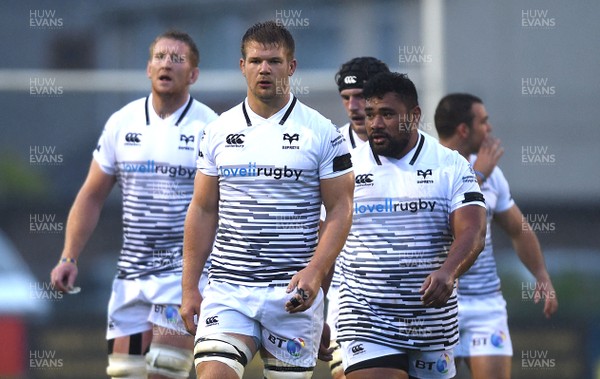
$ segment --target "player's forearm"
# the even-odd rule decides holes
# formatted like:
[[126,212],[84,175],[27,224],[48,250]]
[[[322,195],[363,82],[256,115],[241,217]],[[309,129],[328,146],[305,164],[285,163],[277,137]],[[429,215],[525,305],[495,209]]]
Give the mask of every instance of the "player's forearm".
[[351,201],[346,204],[340,204],[327,212],[326,218],[322,225],[319,238],[319,243],[309,266],[316,268],[319,273],[322,284],[328,287],[329,283],[326,279],[329,272],[333,270],[334,264],[336,259],[344,245],[352,224]]
[[512,239],[513,246],[520,260],[525,266],[534,276],[538,281],[543,280],[548,280],[549,278],[541,248],[537,237],[528,224],[524,224],[521,233],[513,238]]
[[212,250],[214,238],[217,229],[218,215],[215,213],[208,213],[203,211],[192,203],[189,208],[186,217],[184,228],[183,263],[182,282],[183,289],[197,289],[200,278],[207,260]]
[[448,256],[441,268],[453,274],[454,279],[456,279],[466,272],[473,264],[484,247],[485,241],[485,234],[482,239],[479,233],[473,231],[473,233],[469,233],[460,240],[456,239],[449,250]]
[[77,259],[93,233],[97,225],[104,202],[104,199],[96,195],[86,193],[85,191],[80,191],[75,200],[68,216],[65,234],[65,241],[63,250],[61,256],[70,258]]
[[465,273],[473,264],[485,246],[486,225],[485,214],[485,208],[474,205],[472,206],[466,206],[456,211],[458,213],[452,216],[453,220],[454,240],[450,247],[447,258],[441,268],[452,274],[455,279]]

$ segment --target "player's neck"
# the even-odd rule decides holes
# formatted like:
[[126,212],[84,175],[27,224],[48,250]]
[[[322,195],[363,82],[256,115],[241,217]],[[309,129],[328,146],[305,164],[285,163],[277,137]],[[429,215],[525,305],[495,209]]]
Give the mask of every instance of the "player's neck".
[[180,108],[188,101],[189,97],[189,93],[185,92],[180,94],[161,94],[153,93],[152,100],[152,105],[154,110],[158,116],[164,119],[171,115]]
[[258,115],[266,119],[272,116],[281,110],[289,101],[291,95],[288,93],[284,95],[274,97],[270,99],[261,99],[248,92],[247,96],[248,100],[248,104],[251,110]]
[[448,138],[450,139],[440,139],[439,142],[444,146],[452,150],[456,150],[459,154],[467,159],[469,159],[470,152],[468,150],[467,146],[463,146],[458,140],[453,138]]
[[358,136],[358,138],[364,142],[367,142],[368,140],[368,136],[364,127],[363,128],[359,128],[355,125],[351,123],[351,128],[354,133]]

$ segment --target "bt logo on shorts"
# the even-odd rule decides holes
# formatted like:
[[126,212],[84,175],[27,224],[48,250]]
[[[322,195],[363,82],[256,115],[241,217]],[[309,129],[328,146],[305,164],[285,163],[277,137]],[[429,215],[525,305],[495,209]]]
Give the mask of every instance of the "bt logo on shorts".
[[423,370],[433,371],[434,367],[437,372],[444,374],[448,373],[450,366],[452,362],[450,356],[446,353],[442,353],[439,358],[435,361],[424,361],[419,359],[415,360],[415,368]]
[[506,334],[502,331],[496,331],[496,332],[492,334],[490,339],[493,346],[499,348],[505,347],[504,346],[504,342],[505,342],[507,338]]
[[354,356],[365,352],[365,349],[362,344],[359,344],[352,347],[351,350]]
[[245,134],[230,134],[226,136],[226,142],[228,147],[242,147],[244,143]]
[[304,340],[301,338],[293,338],[293,339],[287,341],[286,347],[289,354],[296,358],[300,357],[302,348],[304,348],[305,344]]
[[213,326],[218,324],[219,323],[218,318],[218,316],[214,316],[206,318],[205,322],[206,326]]

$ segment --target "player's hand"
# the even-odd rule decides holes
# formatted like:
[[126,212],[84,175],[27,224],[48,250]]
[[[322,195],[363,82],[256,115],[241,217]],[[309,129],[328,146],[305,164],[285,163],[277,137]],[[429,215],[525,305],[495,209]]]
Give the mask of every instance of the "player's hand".
[[423,304],[428,307],[440,307],[446,304],[452,293],[454,284],[454,279],[452,275],[441,269],[439,269],[427,276],[419,291],[422,295],[421,300]]
[[543,312],[546,318],[550,318],[552,314],[556,312],[558,308],[558,302],[555,290],[550,279],[540,280],[536,282],[536,287],[534,295],[534,303],[538,303],[542,300],[544,300],[544,305]]
[[324,323],[318,354],[318,359],[327,362],[331,361],[333,358],[333,353],[334,349],[330,347],[331,337],[331,331],[329,325],[326,323]]
[[179,311],[181,317],[183,321],[184,325],[186,329],[191,335],[195,336],[197,328],[197,325],[194,320],[195,315],[198,321],[200,317],[200,305],[202,301],[202,297],[198,289],[192,289],[190,290],[184,290],[182,294],[182,302]]
[[504,152],[501,142],[498,138],[488,135],[483,141],[477,154],[477,159],[474,164],[473,169],[482,173],[487,178],[490,176]]
[[318,276],[316,271],[309,266],[295,274],[292,278],[287,288],[286,292],[291,295],[289,300],[285,304],[285,310],[290,313],[302,312],[303,311],[310,308],[320,291],[321,281]]
[[50,277],[52,286],[58,290],[64,292],[69,292],[74,289],[74,284],[78,274],[78,269],[76,264],[71,262],[60,262],[52,269]]

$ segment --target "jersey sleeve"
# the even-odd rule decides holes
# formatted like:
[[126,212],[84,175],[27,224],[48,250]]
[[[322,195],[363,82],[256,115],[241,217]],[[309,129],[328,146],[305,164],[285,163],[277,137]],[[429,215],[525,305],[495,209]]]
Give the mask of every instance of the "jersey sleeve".
[[456,157],[453,170],[454,174],[451,198],[451,207],[450,212],[467,205],[476,205],[486,207],[484,198],[479,186],[475,175],[471,166],[465,158],[455,153]]
[[209,176],[218,176],[218,172],[214,155],[214,149],[211,145],[210,140],[211,142],[210,123],[204,130],[200,139],[199,146],[199,150],[197,162],[197,169],[202,173]]
[[337,177],[352,171],[352,163],[351,158],[347,144],[341,132],[330,121],[326,128],[325,139],[323,142],[323,154],[319,169],[319,173],[320,179],[324,179]]
[[497,196],[497,200],[496,207],[493,211],[499,213],[507,210],[512,207],[515,203],[511,195],[509,186],[508,182],[503,173],[499,167],[495,167],[492,173],[489,178],[490,184],[496,188]]
[[116,171],[116,165],[117,159],[116,159],[117,127],[115,117],[113,114],[106,123],[103,131],[100,137],[96,148],[93,153],[93,157],[104,173],[111,175],[115,175]]

